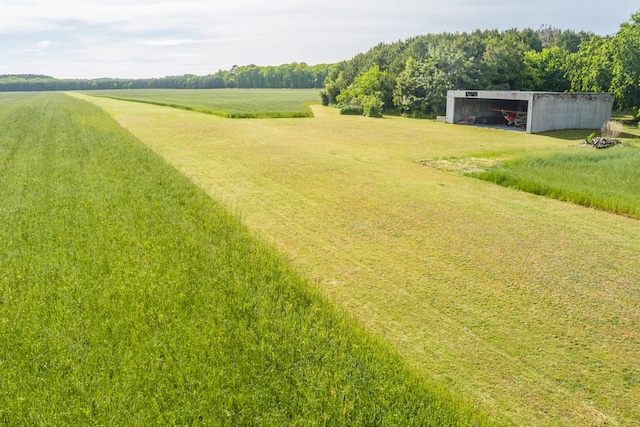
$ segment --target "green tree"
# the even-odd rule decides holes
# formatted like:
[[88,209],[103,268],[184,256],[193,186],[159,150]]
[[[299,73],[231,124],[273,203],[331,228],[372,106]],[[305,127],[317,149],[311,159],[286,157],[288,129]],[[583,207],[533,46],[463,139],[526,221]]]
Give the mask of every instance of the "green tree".
[[485,51],[483,55],[483,70],[485,74],[486,85],[485,89],[496,90],[522,89],[522,75],[524,68],[524,52],[531,49],[514,30],[502,34],[490,37],[487,41]]
[[328,105],[337,103],[337,97],[348,85],[344,76],[343,72],[339,72],[334,78],[333,73],[326,77],[323,88],[320,94],[324,105]]
[[383,105],[382,94],[387,73],[385,71],[381,71],[378,65],[373,65],[365,72],[356,77],[354,81],[336,97],[337,102],[342,106],[355,105],[365,107],[365,102],[370,106],[369,111],[377,115],[377,108],[381,110]]
[[470,77],[471,71],[473,67],[473,62],[463,52],[456,49],[454,45],[449,42],[445,41],[431,47],[429,54],[429,58],[425,61],[423,69],[427,91],[426,92],[426,113],[441,114],[446,110],[446,91],[452,89],[456,89],[473,88],[474,83]]
[[295,64],[293,71],[296,78],[296,88],[308,88],[313,87],[313,74],[310,68],[306,63],[302,62],[303,63]]
[[567,91],[571,88],[571,84],[565,75],[566,75],[569,52],[557,46],[546,47],[540,52],[533,50],[526,51],[523,56],[524,64],[522,79],[523,84],[522,90],[551,91],[562,92]]
[[640,10],[633,14],[631,20],[622,24],[618,32],[612,41],[612,77],[610,90],[613,92],[617,107],[621,109],[629,109],[635,107],[640,107]]
[[612,50],[613,46],[611,37],[594,36],[589,40],[582,43],[578,51],[567,58],[567,76],[570,82],[571,90],[579,92],[609,92],[612,79]]
[[423,104],[426,94],[425,80],[421,68],[417,62],[413,57],[409,57],[406,62],[404,70],[398,76],[396,80],[396,87],[393,93],[393,100],[394,104],[400,111],[404,115],[409,115],[415,112],[422,112],[424,108]]
[[470,88],[474,85],[472,68],[474,68],[474,62],[451,42],[444,40],[429,47],[426,60],[418,62],[412,57],[407,60],[404,71],[396,79],[393,101],[403,114],[410,115],[433,114],[439,114],[444,112],[446,108],[446,90],[455,89]]
[[552,46],[557,46],[571,53],[577,52],[581,43],[589,40],[595,35],[592,33],[582,31],[578,32],[567,30],[566,31],[562,31],[554,41]]

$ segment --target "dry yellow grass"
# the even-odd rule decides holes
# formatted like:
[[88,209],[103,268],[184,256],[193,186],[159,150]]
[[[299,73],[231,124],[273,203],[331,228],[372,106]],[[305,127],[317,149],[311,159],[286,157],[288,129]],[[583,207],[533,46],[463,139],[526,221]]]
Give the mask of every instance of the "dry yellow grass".
[[562,148],[573,142],[542,136],[472,128],[392,117],[383,119],[341,116],[333,109],[314,107],[315,119],[230,120],[168,108],[95,98],[86,98],[107,110],[127,129],[219,200],[223,201],[257,233],[279,247],[324,290],[328,297],[343,305],[368,328],[386,337],[425,376],[463,393],[498,418],[524,425],[633,425],[640,417],[640,270],[640,221],[527,194],[423,166],[419,161],[452,157],[507,156],[515,151]]

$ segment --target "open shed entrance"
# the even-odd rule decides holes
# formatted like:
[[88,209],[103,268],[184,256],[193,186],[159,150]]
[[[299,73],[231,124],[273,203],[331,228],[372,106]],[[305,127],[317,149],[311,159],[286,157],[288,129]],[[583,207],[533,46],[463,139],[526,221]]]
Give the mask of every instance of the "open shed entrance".
[[[524,131],[527,127],[527,121],[529,110],[529,103],[528,99],[507,99],[480,97],[477,96],[477,92],[467,91],[465,97],[456,98],[453,106],[452,115],[453,113],[452,123],[464,124],[497,128],[501,128]],[[450,113],[448,108],[447,114],[449,117]]]

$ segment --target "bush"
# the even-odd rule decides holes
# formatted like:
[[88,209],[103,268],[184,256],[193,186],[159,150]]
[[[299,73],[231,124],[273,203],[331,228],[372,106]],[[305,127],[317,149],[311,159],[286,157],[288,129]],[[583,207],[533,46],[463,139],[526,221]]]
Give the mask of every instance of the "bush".
[[323,106],[327,106],[330,104],[330,100],[329,96],[325,90],[321,90],[319,94],[321,99],[321,103]]
[[363,105],[363,114],[368,117],[382,117],[382,111],[384,103],[379,96],[375,95],[369,95],[364,98]]
[[349,104],[349,105],[342,106],[340,110],[340,114],[345,115],[363,115],[364,113],[364,109],[362,105]]

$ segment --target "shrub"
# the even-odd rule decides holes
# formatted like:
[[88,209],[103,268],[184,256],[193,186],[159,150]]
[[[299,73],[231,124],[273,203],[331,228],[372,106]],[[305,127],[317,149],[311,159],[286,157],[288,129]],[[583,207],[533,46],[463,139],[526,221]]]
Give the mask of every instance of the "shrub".
[[327,90],[321,90],[319,94],[321,99],[321,103],[323,106],[327,106],[330,104],[330,100],[329,96],[326,91]]
[[364,98],[363,105],[363,115],[370,117],[382,117],[382,111],[384,103],[378,95],[369,95]]
[[349,104],[349,105],[342,106],[340,110],[340,114],[345,115],[363,115],[364,113],[364,109],[362,105]]

